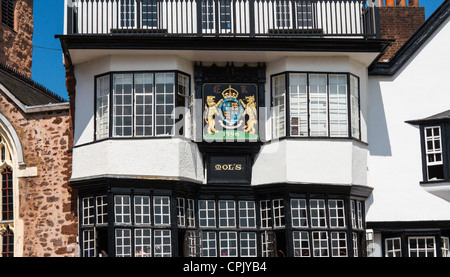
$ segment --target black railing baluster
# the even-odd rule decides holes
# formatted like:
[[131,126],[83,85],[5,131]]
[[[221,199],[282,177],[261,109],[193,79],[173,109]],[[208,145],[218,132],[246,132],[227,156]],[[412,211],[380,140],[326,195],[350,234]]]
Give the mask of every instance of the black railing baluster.
[[318,34],[324,37],[331,36],[370,38],[379,37],[379,17],[377,9],[372,2],[368,5],[366,0],[135,0],[69,0],[66,8],[67,18],[66,34],[81,34],[135,33],[153,35],[158,34],[180,36],[202,36],[206,35],[225,36],[246,36],[253,37],[264,36],[308,36],[312,34]]

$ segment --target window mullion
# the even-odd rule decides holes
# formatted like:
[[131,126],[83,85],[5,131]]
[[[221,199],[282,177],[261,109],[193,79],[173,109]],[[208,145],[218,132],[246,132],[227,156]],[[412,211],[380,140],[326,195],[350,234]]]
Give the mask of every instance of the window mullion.
[[[326,89],[325,87],[326,95],[326,101],[327,101],[326,105],[327,123],[327,137],[331,137],[330,131],[331,133],[331,129],[330,124],[331,126],[330,119],[330,81],[330,75],[328,74],[326,74],[327,78],[326,79]],[[330,234],[329,239],[331,236]],[[330,245],[331,247],[331,244]]]
[[291,124],[290,99],[290,89],[291,91],[290,82],[290,73],[286,73],[285,76],[285,90],[284,94],[285,94],[284,100],[285,112],[284,110],[285,116],[284,114],[285,120],[285,126],[284,134],[285,138],[286,136],[290,137],[291,133]]

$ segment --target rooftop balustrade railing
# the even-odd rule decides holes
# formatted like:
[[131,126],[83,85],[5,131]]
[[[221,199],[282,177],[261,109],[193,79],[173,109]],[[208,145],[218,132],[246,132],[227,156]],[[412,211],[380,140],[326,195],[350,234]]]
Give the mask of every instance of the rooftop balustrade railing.
[[376,38],[378,33],[378,17],[373,0],[224,0],[66,0],[66,35],[130,34],[139,34],[161,36],[199,36],[269,37],[275,36],[322,37],[345,37]]

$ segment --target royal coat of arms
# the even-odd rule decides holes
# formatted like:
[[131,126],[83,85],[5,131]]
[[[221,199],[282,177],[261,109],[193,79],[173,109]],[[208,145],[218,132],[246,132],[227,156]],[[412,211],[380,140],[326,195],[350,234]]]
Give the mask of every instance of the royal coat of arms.
[[204,116],[205,123],[203,135],[204,139],[242,139],[246,140],[251,139],[258,139],[257,125],[258,121],[257,114],[256,89],[256,85],[224,85],[213,84],[204,86],[205,105]]

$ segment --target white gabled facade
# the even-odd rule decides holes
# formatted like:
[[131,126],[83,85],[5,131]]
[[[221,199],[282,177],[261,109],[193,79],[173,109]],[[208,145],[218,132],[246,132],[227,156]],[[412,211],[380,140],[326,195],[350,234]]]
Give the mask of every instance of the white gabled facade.
[[[375,188],[367,202],[367,222],[374,227],[375,236],[376,256],[386,256],[388,251],[395,251],[387,246],[389,240],[402,237],[402,247],[408,247],[411,237],[425,237],[430,236],[436,239],[435,245],[444,246],[444,241],[448,244],[448,223],[450,219],[449,191],[450,187],[448,177],[437,180],[428,180],[425,173],[426,162],[424,126],[445,126],[445,118],[442,122],[418,123],[410,122],[434,116],[450,109],[449,86],[447,80],[450,64],[448,43],[450,43],[450,27],[448,13],[448,0],[442,6],[404,47],[398,54],[400,56],[391,64],[392,74],[377,73],[369,77],[369,86],[368,141],[369,145],[368,168],[368,185]],[[442,128],[440,152],[444,159],[448,159],[446,150],[450,144],[444,128]],[[403,248],[403,255],[413,254]],[[443,238],[441,242],[437,242],[438,238],[437,233]],[[444,170],[448,176],[448,166]],[[434,251],[442,251],[436,247]],[[428,231],[419,231],[420,228]]]

